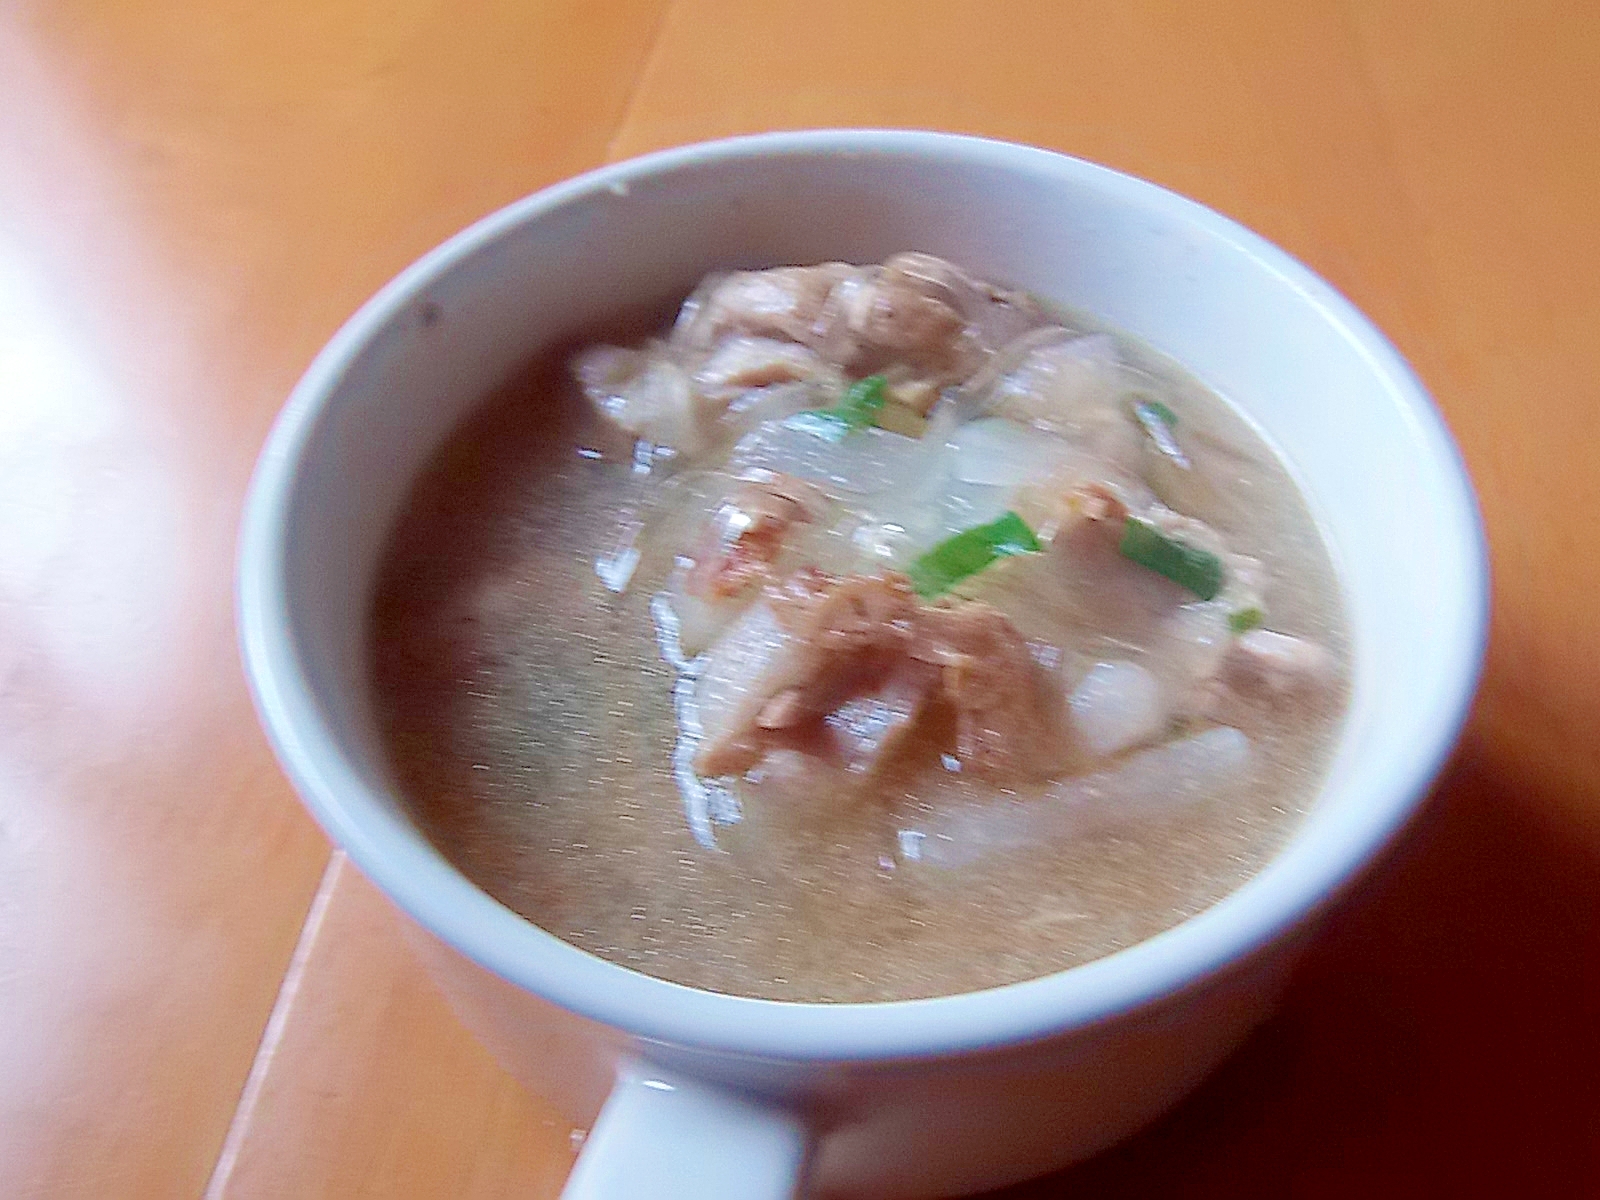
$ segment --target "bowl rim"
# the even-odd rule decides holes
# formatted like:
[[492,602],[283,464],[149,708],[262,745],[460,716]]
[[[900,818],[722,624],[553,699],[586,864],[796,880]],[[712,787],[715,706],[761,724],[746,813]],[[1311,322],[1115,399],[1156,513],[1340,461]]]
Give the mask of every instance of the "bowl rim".
[[[1487,547],[1470,479],[1441,415],[1405,360],[1374,325],[1334,288],[1290,255],[1230,218],[1148,181],[1052,150],[967,135],[916,130],[818,129],[744,136],[674,147],[595,169],[517,200],[470,225],[406,267],[350,317],[315,358],[291,394],[263,447],[245,500],[237,562],[236,620],[246,675],[260,720],[287,776],[333,842],[412,919],[479,965],[565,1009],[649,1042],[784,1061],[915,1059],[1025,1043],[1124,1014],[1215,975],[1286,933],[1331,899],[1383,849],[1416,808],[1446,760],[1469,711],[1487,643],[1489,592]],[[1413,750],[1379,794],[1364,798],[1363,817],[1292,871],[1262,872],[1198,915],[1126,949],[1054,974],[982,991],[903,1001],[837,1004],[784,1002],[715,993],[667,982],[601,959],[542,931],[476,887],[369,788],[339,747],[315,696],[291,631],[287,578],[288,526],[301,458],[356,357],[441,277],[510,232],[559,208],[618,193],[647,178],[731,160],[866,153],[1068,176],[1115,199],[1217,235],[1304,296],[1364,356],[1407,412],[1421,453],[1431,456],[1450,486],[1437,500],[1459,546],[1463,577],[1441,591],[1436,627],[1449,639],[1448,660],[1428,704],[1418,705]]]

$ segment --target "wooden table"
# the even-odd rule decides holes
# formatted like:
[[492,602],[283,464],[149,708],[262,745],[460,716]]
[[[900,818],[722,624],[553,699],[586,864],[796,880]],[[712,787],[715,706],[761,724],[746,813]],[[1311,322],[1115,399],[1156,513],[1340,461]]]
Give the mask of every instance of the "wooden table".
[[545,0],[459,5],[430,0],[15,1],[0,6],[0,1195],[32,1197],[554,1197],[571,1159],[566,1124],[509,1082],[457,1025],[398,938],[395,914],[304,816],[257,732],[235,655],[230,597],[235,522],[253,457],[280,402],[317,347],[366,295],[419,252],[505,201],[611,158],[732,132],[838,124],[922,126],[1020,139],[1088,157],[1175,187],[1251,225],[1324,273],[1388,330],[1436,393],[1479,484],[1496,566],[1493,642],[1481,699],[1458,759],[1413,837],[1321,941],[1278,1018],[1176,1115],[1109,1156],[1015,1196],[1578,1195],[1600,1189],[1600,435],[1600,12],[1590,3],[1395,0],[1032,2],[929,0]]

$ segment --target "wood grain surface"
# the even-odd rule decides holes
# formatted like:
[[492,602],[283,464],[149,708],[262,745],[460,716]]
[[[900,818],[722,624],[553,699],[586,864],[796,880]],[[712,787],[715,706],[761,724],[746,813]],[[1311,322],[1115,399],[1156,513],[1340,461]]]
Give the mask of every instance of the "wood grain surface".
[[323,340],[381,281],[450,232],[513,198],[611,158],[728,133],[825,125],[899,125],[983,133],[1075,153],[1174,187],[1258,229],[1326,276],[1386,328],[1437,396],[1477,482],[1495,564],[1495,611],[1487,677],[1462,750],[1416,830],[1322,938],[1279,1015],[1203,1090],[1160,1125],[1093,1163],[1009,1193],[1015,1197],[1584,1195],[1600,1193],[1600,327],[1600,12],[1590,3],[1395,0],[1031,2],[836,0],[548,0],[450,5],[438,0],[192,0],[0,2],[0,1195],[30,1197],[555,1197],[570,1160],[570,1130],[514,1086],[458,1026],[413,959],[390,908],[305,818],[255,726],[237,663],[230,606],[234,528],[252,460],[282,398]]

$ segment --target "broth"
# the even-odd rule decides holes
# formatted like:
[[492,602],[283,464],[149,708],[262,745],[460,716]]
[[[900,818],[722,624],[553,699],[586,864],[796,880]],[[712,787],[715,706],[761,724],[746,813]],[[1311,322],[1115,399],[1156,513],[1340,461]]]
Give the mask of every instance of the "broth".
[[[1051,729],[1072,727],[1048,773],[982,755],[959,737],[960,701],[929,700],[906,737],[866,767],[805,739],[839,734],[839,721],[769,730],[770,704],[750,728],[737,769],[718,782],[694,771],[717,738],[685,741],[685,699],[707,701],[705,655],[697,678],[679,674],[662,604],[686,594],[684,553],[738,480],[772,464],[763,436],[791,438],[795,412],[678,457],[639,449],[571,378],[565,352],[537,359],[452,435],[409,496],[385,557],[375,599],[372,667],[378,711],[398,785],[430,838],[477,885],[543,929],[607,960],[692,987],[781,1000],[845,1002],[909,999],[986,988],[1054,972],[1129,946],[1200,912],[1255,874],[1284,842],[1318,789],[1344,707],[1347,650],[1337,582],[1316,527],[1284,466],[1244,418],[1173,364],[1124,338],[1114,338],[1121,389],[1163,408],[1197,479],[1183,511],[1226,542],[1229,590],[1206,603],[1159,579],[1150,623],[1093,594],[1094,574],[1048,575],[1054,547],[1002,559],[913,604],[915,613],[993,604],[1026,640]],[[830,493],[806,519],[801,565],[824,564],[828,579],[919,568],[928,546],[884,546],[874,532],[900,525],[822,478],[811,481]],[[1316,680],[1228,674],[1255,621],[1276,631],[1252,647],[1316,649]],[[1174,623],[1223,620],[1235,628],[1196,636],[1217,673],[1195,697],[1168,678]],[[991,519],[983,487],[1006,486],[1007,510],[1045,531],[1037,493],[1055,466],[1020,484],[953,484],[975,525]],[[712,660],[782,585],[787,563],[743,592],[742,609],[708,638]],[[1089,675],[1113,689],[1133,679],[1136,704],[1155,680],[1159,724],[1130,739],[1125,696],[1106,708]],[[960,476],[989,476],[981,454],[939,450]],[[1223,606],[1244,574],[1253,580],[1247,608]],[[948,683],[950,649],[939,643],[940,667],[914,661]],[[1051,312],[1074,335],[1092,331],[1087,320]],[[956,438],[970,423],[911,431]],[[1026,455],[1004,443],[1001,474]]]

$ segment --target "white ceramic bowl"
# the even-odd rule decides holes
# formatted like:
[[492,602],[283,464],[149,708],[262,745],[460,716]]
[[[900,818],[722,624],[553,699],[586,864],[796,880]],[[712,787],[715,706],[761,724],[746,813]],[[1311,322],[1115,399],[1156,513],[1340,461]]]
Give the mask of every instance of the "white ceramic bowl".
[[[787,1196],[804,1161],[817,1192],[881,1197],[945,1194],[999,1185],[1081,1157],[1138,1127],[1190,1088],[1270,1009],[1296,937],[1406,822],[1451,747],[1473,691],[1486,631],[1486,560],[1471,488],[1440,416],[1395,350],[1347,301],[1307,269],[1244,228],[1184,198],[1113,171],[1037,149],[927,132],[824,131],[737,139],[654,154],[557,185],[486,218],[410,266],[340,329],[295,390],[264,449],[245,511],[239,573],[240,636],[259,711],[284,766],[327,833],[430,935],[421,939],[457,1009],[523,1079],[585,1125],[611,1094],[568,1193],[575,1196]],[[411,483],[442,438],[485,393],[538,350],[630,304],[681,294],[708,269],[838,259],[872,262],[904,249],[921,249],[1092,313],[1167,352],[1249,413],[1286,457],[1327,537],[1345,587],[1355,653],[1351,710],[1322,794],[1288,847],[1254,879],[1209,910],[1135,947],[1055,976],[979,993],[881,1005],[789,1005],[694,991],[614,966],[543,933],[474,887],[420,835],[394,791],[372,718],[363,663],[371,582],[381,544]]]

